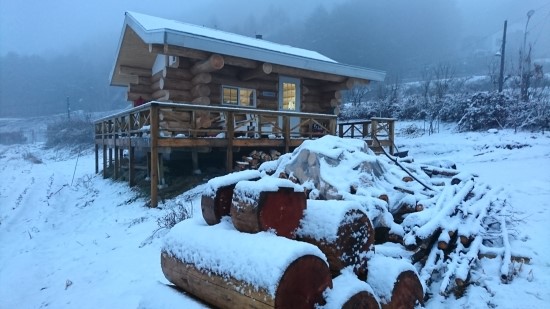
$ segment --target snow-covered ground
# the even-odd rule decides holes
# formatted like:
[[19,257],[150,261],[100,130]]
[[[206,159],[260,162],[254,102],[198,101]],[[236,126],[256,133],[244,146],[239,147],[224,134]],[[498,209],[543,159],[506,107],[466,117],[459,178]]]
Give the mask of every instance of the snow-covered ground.
[[[167,201],[157,209],[149,209],[144,206],[146,201],[124,183],[105,180],[94,174],[94,157],[91,150],[78,154],[62,150],[44,150],[41,144],[0,146],[0,308],[167,308],[176,303],[183,308],[204,308],[192,299],[161,286],[159,282],[166,283],[160,267],[160,250],[164,231],[158,231],[157,220],[184,198]],[[409,154],[418,162],[444,159],[454,161],[460,170],[478,174],[481,181],[497,187],[503,187],[509,194],[517,224],[514,231],[517,235],[512,243],[514,253],[532,257],[530,265],[515,265],[519,272],[510,284],[502,284],[499,277],[500,261],[482,259],[484,272],[473,274],[480,284],[469,287],[465,296],[459,299],[445,299],[436,294],[427,302],[426,308],[548,308],[550,301],[550,234],[546,225],[550,222],[550,134],[503,131],[496,133],[454,133],[451,127],[444,127],[441,132],[430,136],[398,136],[399,150],[409,150]],[[195,214],[200,215],[199,201],[194,200]]]

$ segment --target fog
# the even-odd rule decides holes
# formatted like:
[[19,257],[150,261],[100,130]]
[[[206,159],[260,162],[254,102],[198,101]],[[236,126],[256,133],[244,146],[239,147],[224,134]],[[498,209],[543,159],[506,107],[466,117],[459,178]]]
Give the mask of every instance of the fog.
[[[550,0],[392,0],[376,1],[354,0],[279,0],[275,1],[215,0],[164,0],[158,1],[134,0],[116,0],[77,1],[71,0],[32,1],[0,0],[0,115],[13,114],[15,102],[40,102],[42,108],[27,107],[25,112],[54,112],[47,104],[52,104],[61,108],[67,96],[74,97],[90,110],[111,108],[124,102],[123,91],[109,86],[108,79],[123,25],[125,11],[133,11],[160,17],[188,22],[251,36],[262,34],[264,39],[318,51],[340,62],[388,71],[389,79],[398,76],[402,80],[417,80],[427,68],[443,63],[453,66],[457,74],[462,76],[485,74],[498,59],[495,55],[501,47],[503,21],[508,19],[507,56],[507,70],[510,75],[517,65],[526,27],[528,10],[535,10],[527,26],[526,45],[532,47],[534,61],[544,64],[545,73],[550,68]],[[23,82],[34,85],[34,91],[30,92],[19,85]]]

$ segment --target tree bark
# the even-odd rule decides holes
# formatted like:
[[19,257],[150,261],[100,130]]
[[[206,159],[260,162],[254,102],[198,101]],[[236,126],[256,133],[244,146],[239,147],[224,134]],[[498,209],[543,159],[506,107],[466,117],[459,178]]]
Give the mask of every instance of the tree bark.
[[206,269],[201,270],[192,264],[186,263],[172,256],[166,252],[161,253],[161,268],[166,278],[181,289],[218,308],[314,308],[315,304],[320,304],[324,303],[322,292],[328,287],[332,286],[330,273],[324,261],[314,255],[306,255],[299,257],[290,264],[286,269],[273,271],[280,271],[281,275],[274,297],[264,289],[259,289],[247,282],[230,277],[219,275]]

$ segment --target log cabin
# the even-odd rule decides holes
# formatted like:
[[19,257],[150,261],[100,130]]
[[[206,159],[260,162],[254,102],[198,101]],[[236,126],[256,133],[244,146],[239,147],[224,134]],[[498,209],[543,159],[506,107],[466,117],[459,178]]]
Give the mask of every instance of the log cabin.
[[234,153],[243,149],[272,148],[287,152],[298,146],[306,139],[337,133],[336,119],[342,98],[342,92],[360,84],[384,80],[386,72],[339,63],[317,52],[270,42],[259,37],[249,37],[181,22],[130,12],[126,12],[110,82],[112,86],[127,87],[127,100],[134,103],[134,107],[95,121],[96,173],[99,173],[99,151],[102,147],[104,178],[109,167],[115,179],[119,176],[123,153],[128,155],[128,179],[131,186],[135,183],[134,163],[136,152],[147,152],[149,176],[151,183],[151,207],[157,206],[158,183],[162,183],[163,159],[176,152],[183,152],[191,157],[193,170],[198,170],[200,153],[223,152],[226,170],[231,172],[234,162]]

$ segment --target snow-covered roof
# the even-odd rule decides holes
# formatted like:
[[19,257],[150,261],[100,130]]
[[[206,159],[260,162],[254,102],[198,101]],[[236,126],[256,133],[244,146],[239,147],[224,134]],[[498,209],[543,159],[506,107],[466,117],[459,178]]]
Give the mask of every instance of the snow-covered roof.
[[[118,52],[120,54],[127,27],[131,28],[145,44],[165,44],[249,59],[325,73],[375,81],[383,81],[385,77],[385,72],[366,68],[339,63],[317,52],[285,45],[205,27],[133,12],[126,12],[124,27]],[[123,85],[116,80],[116,70],[112,70],[111,81],[112,85]]]

